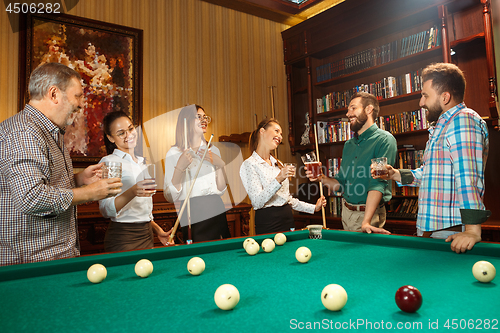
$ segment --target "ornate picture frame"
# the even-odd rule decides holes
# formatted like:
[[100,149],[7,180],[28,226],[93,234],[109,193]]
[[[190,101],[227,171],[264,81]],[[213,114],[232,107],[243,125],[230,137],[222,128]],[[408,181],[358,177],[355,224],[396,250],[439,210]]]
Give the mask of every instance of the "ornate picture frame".
[[104,135],[101,124],[106,113],[120,109],[130,115],[136,125],[142,125],[142,60],[143,30],[67,15],[27,14],[22,16],[20,21],[19,62],[19,111],[29,100],[28,87],[30,74],[39,65],[46,62],[60,62],[74,69],[81,74],[85,97],[85,106],[72,125],[66,128],[65,143],[72,158],[74,167],[84,167],[98,162],[102,156],[107,155],[104,144]]

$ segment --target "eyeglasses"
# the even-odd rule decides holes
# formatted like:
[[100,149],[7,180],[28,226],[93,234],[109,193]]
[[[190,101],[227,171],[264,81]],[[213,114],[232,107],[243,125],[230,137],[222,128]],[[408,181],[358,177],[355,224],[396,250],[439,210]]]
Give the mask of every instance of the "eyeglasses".
[[131,125],[128,129],[124,130],[118,130],[120,131],[116,132],[116,136],[120,138],[121,139],[123,139],[126,135],[130,135],[131,133],[135,131],[135,127]]
[[200,121],[200,122],[205,121],[207,124],[211,122],[211,120],[212,120],[210,116],[206,116],[205,114],[205,116],[198,114],[197,117]]

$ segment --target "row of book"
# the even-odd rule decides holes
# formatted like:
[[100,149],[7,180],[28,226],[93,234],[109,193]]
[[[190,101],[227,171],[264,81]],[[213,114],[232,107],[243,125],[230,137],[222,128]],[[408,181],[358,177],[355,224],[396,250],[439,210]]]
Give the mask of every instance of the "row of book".
[[331,158],[327,160],[328,177],[332,178],[336,176],[338,173],[340,168],[341,158]]
[[341,217],[342,213],[342,197],[340,196],[332,196],[328,198],[328,205],[331,216],[336,217]]
[[[403,145],[398,147],[398,152],[395,163],[395,168],[402,169],[416,169],[420,167],[423,163],[423,150],[417,150],[411,145]],[[392,190],[392,195],[417,196],[418,194],[418,187],[414,187],[406,186],[400,187],[395,183],[393,181]]]
[[397,204],[395,209],[389,209],[387,212],[387,218],[412,219],[416,219],[418,211],[418,198],[404,198]]
[[398,41],[394,41],[378,47],[365,50],[349,55],[339,60],[319,66],[316,69],[317,82],[320,82],[366,69],[375,66],[383,64],[397,59]]
[[436,25],[428,30],[423,31],[401,39],[377,47],[364,50],[347,56],[342,59],[316,67],[316,81],[321,82],[376,66],[429,49],[440,46],[441,42],[441,37],[440,30]]
[[405,37],[401,40],[401,44],[400,57],[404,57],[441,45],[441,37],[440,30],[436,25],[428,30]]
[[350,128],[350,123],[346,120],[339,119],[329,122],[319,121],[317,122],[318,136],[318,144],[327,143],[331,143],[335,142],[346,141],[352,138],[354,134]]
[[426,110],[422,108],[417,110],[404,112],[398,114],[394,114],[385,116],[379,116],[376,121],[379,128],[387,131],[393,134],[401,133],[418,130],[426,129],[428,128],[428,124],[426,116]]
[[422,79],[421,77],[422,69],[421,69],[395,77],[390,76],[369,84],[363,84],[356,86],[349,90],[338,92],[332,92],[327,94],[321,98],[316,99],[316,107],[317,113],[322,113],[337,109],[345,108],[347,107],[352,96],[357,92],[367,92],[372,94],[380,100],[419,91],[422,89]]

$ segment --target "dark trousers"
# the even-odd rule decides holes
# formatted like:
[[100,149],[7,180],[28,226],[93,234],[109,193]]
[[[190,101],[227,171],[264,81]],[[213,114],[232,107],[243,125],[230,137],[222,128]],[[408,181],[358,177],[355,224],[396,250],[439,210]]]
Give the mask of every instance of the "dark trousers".
[[286,203],[286,205],[278,207],[270,207],[259,209],[255,211],[255,230],[256,234],[261,234],[279,232],[290,231],[290,228],[295,228],[292,209],[290,205]]
[[[193,197],[190,201],[191,213],[191,238],[193,242],[198,242],[203,241],[214,240],[231,237],[226,216],[225,206],[219,195],[210,195],[208,196]],[[187,221],[187,205],[181,218],[181,225],[186,225],[181,228],[183,235],[184,241],[189,240]],[[178,211],[182,206],[183,202],[182,201],[178,207]]]

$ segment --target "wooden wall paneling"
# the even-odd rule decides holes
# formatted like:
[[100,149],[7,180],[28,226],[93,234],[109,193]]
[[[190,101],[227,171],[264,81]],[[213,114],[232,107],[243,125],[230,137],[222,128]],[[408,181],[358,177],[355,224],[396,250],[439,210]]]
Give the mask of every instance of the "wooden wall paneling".
[[[6,11],[1,11],[0,14],[0,95],[0,121],[4,120],[18,112],[18,86],[17,82],[18,78],[18,38],[19,34],[18,32],[14,33],[12,28]],[[14,24],[14,28],[18,30],[18,20]]]

